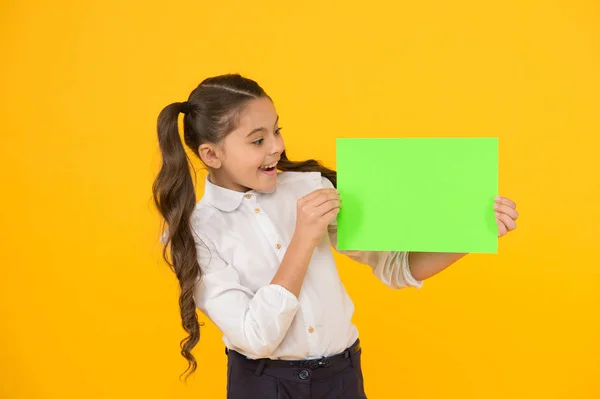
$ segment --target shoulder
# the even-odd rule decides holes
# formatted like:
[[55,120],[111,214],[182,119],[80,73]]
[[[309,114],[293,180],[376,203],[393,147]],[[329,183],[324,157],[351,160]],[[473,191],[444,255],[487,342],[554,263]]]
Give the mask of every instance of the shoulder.
[[209,204],[203,197],[196,205],[190,217],[190,225],[194,233],[196,239],[204,241],[218,232],[213,231],[215,227],[219,225],[218,220],[220,217],[220,212]]
[[[214,208],[211,207],[202,201],[200,201],[195,206],[189,219],[189,224],[191,228],[194,239],[197,243],[206,240],[211,234],[209,227],[213,224],[207,223],[213,219],[217,213]],[[162,234],[160,238],[160,243],[165,244],[168,236],[169,228],[167,228]]]
[[277,176],[277,184],[280,185],[299,183],[314,183],[320,181],[321,177],[321,172],[280,172]]
[[303,191],[308,190],[312,191],[323,188],[331,188],[333,187],[332,183],[319,172],[280,172],[277,177],[277,189],[286,189],[301,190]]

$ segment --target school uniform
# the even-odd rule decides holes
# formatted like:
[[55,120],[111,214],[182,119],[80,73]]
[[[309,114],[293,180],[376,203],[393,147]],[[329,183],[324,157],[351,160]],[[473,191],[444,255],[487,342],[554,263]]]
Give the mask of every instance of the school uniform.
[[[195,289],[194,298],[199,309],[216,324],[222,332],[228,355],[228,398],[236,399],[247,398],[365,398],[360,359],[361,353],[357,327],[351,322],[354,306],[339,277],[331,248],[337,246],[337,222],[333,221],[314,252],[298,298],[280,285],[270,284],[291,241],[295,229],[297,201],[317,189],[333,187],[330,181],[317,172],[282,172],[277,175],[276,189],[270,193],[232,191],[215,185],[206,179],[204,196],[196,206],[190,222],[196,237],[196,245],[202,276]],[[410,273],[407,252],[338,251],[357,261],[371,267],[376,277],[391,288],[420,287],[422,282],[415,280]]]

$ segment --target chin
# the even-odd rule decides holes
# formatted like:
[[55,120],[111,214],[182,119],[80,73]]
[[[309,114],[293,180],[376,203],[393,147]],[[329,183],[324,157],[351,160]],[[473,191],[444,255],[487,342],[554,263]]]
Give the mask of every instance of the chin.
[[[278,176],[275,175],[271,176],[261,176],[260,180],[257,183],[255,190],[259,192],[266,193],[271,193],[275,190],[276,186],[276,181],[277,177]],[[265,181],[265,177],[267,177],[268,181]]]
[[276,186],[275,182],[272,184],[266,185],[262,185],[259,189],[255,190],[258,191],[262,193],[271,193],[275,191]]

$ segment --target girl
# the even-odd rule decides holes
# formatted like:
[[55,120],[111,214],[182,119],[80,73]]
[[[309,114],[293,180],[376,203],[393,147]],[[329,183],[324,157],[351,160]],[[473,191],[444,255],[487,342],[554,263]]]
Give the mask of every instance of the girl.
[[[191,94],[187,101],[168,105],[158,117],[158,136],[163,164],[153,186],[154,200],[166,224],[164,256],[178,278],[181,290],[179,303],[183,327],[188,335],[182,342],[182,354],[188,361],[191,374],[197,367],[192,351],[200,336],[196,306],[223,332],[228,356],[228,398],[365,398],[361,365],[361,350],[356,327],[351,323],[354,307],[339,278],[330,245],[336,248],[337,238],[336,216],[342,203],[336,189],[336,173],[315,161],[293,162],[287,158],[276,111],[271,99],[257,83],[239,75],[225,75],[205,79]],[[354,251],[344,253],[357,261],[371,266],[376,277],[392,288],[420,287],[423,280],[439,273],[465,254]],[[192,176],[178,130],[178,115],[183,112],[183,135],[186,146],[208,167],[204,196],[197,204]],[[517,211],[513,201],[498,197],[495,206],[500,236],[516,227]]]

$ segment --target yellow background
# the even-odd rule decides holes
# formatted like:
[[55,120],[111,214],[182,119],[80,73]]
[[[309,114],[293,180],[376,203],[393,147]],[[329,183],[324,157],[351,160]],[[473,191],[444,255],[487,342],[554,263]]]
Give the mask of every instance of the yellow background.
[[182,335],[178,313],[176,279],[159,258],[159,222],[151,203],[151,185],[158,160],[155,127],[158,111],[172,101],[182,101],[203,77],[236,71],[257,79],[276,101],[291,158],[315,157],[334,167],[335,137],[454,136],[500,136],[500,193],[516,200],[522,215],[519,230],[501,240],[499,255],[473,255],[427,282],[422,290],[390,291],[380,284],[367,268],[338,257],[342,277],[357,306],[356,320],[363,340],[366,387],[370,398],[600,398],[600,276],[598,271],[600,86],[600,4],[596,1],[411,1],[302,2],[144,1],[21,2],[3,1],[0,14],[0,69],[2,268],[0,272],[0,398],[222,398],[225,391],[225,358],[219,332],[208,322],[198,348],[199,372],[185,385],[177,379],[186,366],[177,349]]

